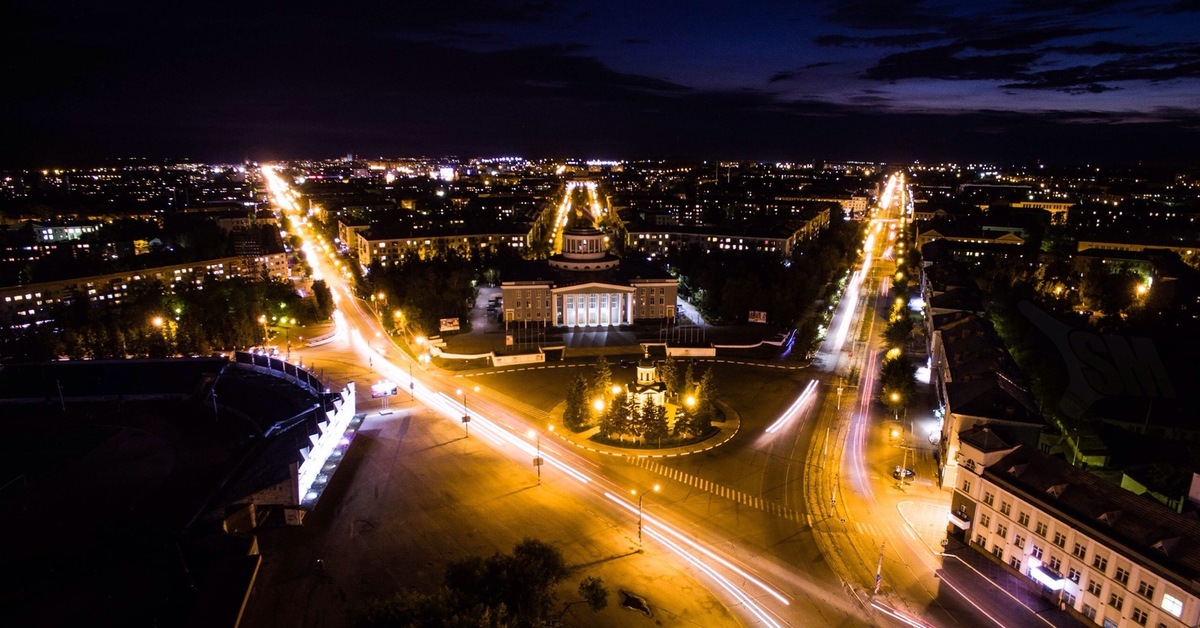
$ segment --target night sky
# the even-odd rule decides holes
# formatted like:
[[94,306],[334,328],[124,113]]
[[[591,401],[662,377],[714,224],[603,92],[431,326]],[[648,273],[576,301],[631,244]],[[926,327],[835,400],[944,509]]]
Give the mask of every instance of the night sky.
[[357,154],[365,157],[430,155],[617,158],[672,157],[781,160],[828,159],[1017,162],[1200,162],[1200,0],[1023,0],[987,3],[861,0],[818,2],[611,2],[488,1],[272,3],[230,2],[71,2],[9,0],[0,11],[4,77],[0,166],[66,165],[107,157],[185,158],[220,161]]

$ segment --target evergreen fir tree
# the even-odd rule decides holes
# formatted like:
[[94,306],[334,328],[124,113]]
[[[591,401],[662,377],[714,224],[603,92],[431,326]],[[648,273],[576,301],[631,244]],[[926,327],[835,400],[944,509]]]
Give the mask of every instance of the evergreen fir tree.
[[577,432],[582,430],[588,424],[587,381],[582,375],[577,375],[571,382],[567,390],[566,403],[563,416],[563,425],[570,430]]

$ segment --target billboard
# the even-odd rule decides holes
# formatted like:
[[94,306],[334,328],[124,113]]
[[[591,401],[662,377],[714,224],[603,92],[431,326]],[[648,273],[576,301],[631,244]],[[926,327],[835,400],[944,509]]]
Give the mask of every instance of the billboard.
[[371,386],[371,397],[376,398],[393,396],[397,394],[397,386],[394,382],[388,381],[381,381]]
[[763,311],[748,311],[748,322],[753,323],[761,323],[763,324],[767,323],[767,312]]
[[455,331],[459,331],[459,318],[443,318],[439,320],[439,332]]

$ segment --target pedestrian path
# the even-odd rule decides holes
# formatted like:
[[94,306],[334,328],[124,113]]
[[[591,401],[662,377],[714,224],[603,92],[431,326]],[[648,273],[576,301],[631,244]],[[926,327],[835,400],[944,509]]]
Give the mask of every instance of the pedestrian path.
[[[498,373],[515,373],[519,372],[571,368],[594,368],[595,362],[580,362],[578,363],[550,364],[542,364],[513,367],[499,367],[476,370],[469,372],[459,373],[455,376],[466,378],[490,375]],[[802,370],[808,368],[809,364],[796,365],[715,358],[694,358],[695,363],[716,363],[794,371]],[[680,363],[684,362],[681,358]]]
[[631,464],[641,467],[670,479],[693,487],[699,490],[713,494],[784,519],[799,523],[807,523],[806,519],[798,512],[774,502],[733,489],[687,473],[660,463],[649,458],[632,456],[628,459]]

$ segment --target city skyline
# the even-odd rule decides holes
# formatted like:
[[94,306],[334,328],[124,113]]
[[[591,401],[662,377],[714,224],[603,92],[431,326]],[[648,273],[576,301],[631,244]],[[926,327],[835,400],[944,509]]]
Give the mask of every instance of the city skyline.
[[291,6],[285,11],[231,5],[208,10],[136,4],[99,7],[26,3],[16,8],[10,44],[9,141],[0,162],[11,167],[122,156],[231,161],[356,153],[362,155],[445,154],[599,158],[666,157],[746,159],[866,159],[892,161],[1196,162],[1200,118],[1193,103],[1200,82],[1199,51],[1186,32],[1195,3],[1059,2],[1048,8],[1030,2],[891,5],[882,2],[767,4],[732,9],[712,2],[665,8],[618,3],[488,3],[367,9]]

